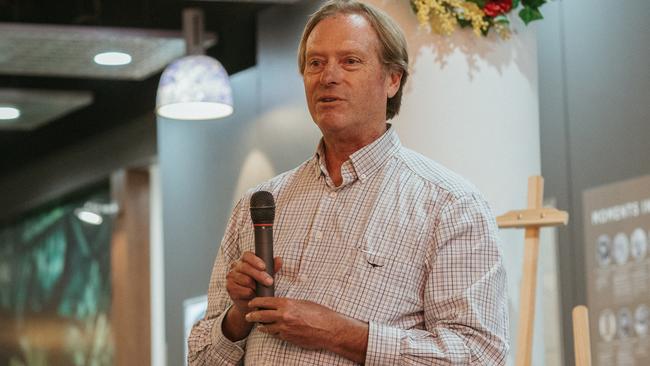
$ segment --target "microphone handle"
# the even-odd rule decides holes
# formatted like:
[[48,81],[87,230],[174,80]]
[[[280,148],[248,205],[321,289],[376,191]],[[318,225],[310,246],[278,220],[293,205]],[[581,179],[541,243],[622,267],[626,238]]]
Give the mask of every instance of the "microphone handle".
[[[255,246],[255,254],[264,261],[266,268],[266,272],[272,277],[274,277],[273,243],[273,226],[258,226],[254,226]],[[274,297],[274,285],[266,286],[256,281],[256,295],[259,297]]]

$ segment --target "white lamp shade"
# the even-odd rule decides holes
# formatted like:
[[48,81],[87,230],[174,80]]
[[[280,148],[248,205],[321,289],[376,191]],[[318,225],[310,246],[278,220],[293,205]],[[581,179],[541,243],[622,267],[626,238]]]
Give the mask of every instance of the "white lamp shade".
[[217,60],[204,55],[192,55],[181,58],[169,65],[162,74],[157,91],[156,111],[159,116],[173,119],[186,120],[204,120],[215,119],[228,116],[233,113],[233,104],[232,91],[227,72]]

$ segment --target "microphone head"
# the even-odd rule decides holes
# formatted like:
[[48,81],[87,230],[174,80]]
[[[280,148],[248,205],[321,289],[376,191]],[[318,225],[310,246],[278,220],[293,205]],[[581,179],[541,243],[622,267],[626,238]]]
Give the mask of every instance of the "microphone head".
[[275,213],[275,206],[274,199],[273,195],[269,192],[265,191],[259,191],[254,193],[251,197],[250,201],[250,205],[251,217],[253,224],[273,224]]

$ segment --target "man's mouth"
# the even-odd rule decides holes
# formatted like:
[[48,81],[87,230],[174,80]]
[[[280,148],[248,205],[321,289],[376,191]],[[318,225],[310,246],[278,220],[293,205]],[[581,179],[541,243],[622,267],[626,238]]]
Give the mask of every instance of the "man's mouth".
[[326,103],[335,102],[340,100],[342,100],[336,97],[331,97],[327,96],[329,97],[322,97],[318,99],[319,102]]

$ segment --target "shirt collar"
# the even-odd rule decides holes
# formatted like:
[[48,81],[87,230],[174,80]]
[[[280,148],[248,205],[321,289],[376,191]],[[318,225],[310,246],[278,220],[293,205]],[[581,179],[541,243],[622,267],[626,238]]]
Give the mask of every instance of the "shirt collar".
[[[394,128],[392,128],[391,124],[387,124],[387,131],[376,140],[360,149],[351,155],[349,159],[342,165],[341,170],[343,181],[342,187],[358,179],[363,181],[369,178],[381,168],[401,147],[401,143]],[[329,180],[329,175],[326,168],[324,153],[324,140],[321,138],[315,154],[315,164],[318,174],[322,174]]]

